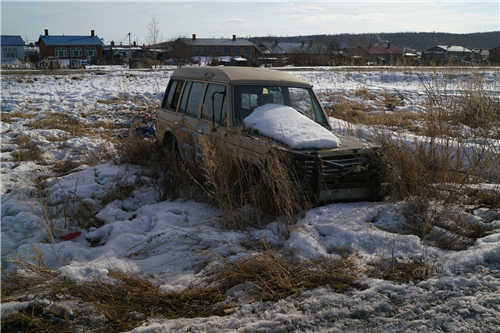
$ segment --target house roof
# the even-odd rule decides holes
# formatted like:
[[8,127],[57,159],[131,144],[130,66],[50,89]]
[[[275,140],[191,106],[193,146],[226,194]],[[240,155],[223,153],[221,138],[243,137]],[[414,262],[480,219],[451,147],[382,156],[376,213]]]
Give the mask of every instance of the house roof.
[[26,44],[25,43],[21,37],[22,36],[14,35],[2,35],[0,36],[1,42],[1,46],[23,46]]
[[371,46],[367,47],[365,46],[361,46],[354,48],[343,48],[344,53],[351,55],[363,56],[374,55],[378,55],[395,54],[399,55],[403,54],[403,50],[396,46],[385,46]]
[[367,56],[368,54],[367,50],[365,48],[361,47],[358,47],[354,48],[345,48],[341,50],[346,54],[356,56]]
[[390,45],[391,46],[372,46],[367,49],[367,52],[372,55],[383,54],[402,54],[403,50],[399,47]]
[[283,42],[269,41],[265,41],[260,44],[264,50],[264,54],[309,54],[326,53],[327,49],[325,45],[309,41],[299,42]]
[[47,36],[41,35],[40,38],[47,46],[86,46],[90,45],[94,46],[103,45],[103,42],[96,36],[91,36],[85,35],[87,36],[70,35],[64,36],[66,35],[51,35]]
[[448,52],[472,52],[471,50],[466,48],[462,46],[452,45],[438,45],[435,47],[437,47],[444,50]]
[[256,46],[251,42],[244,39],[225,39],[203,38],[199,38],[193,39],[187,38],[183,38],[182,41],[187,44],[193,46],[251,46]]

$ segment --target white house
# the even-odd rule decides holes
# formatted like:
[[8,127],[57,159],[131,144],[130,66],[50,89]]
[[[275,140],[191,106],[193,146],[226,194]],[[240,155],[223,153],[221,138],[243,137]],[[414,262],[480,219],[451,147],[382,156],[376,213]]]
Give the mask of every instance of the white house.
[[24,60],[24,49],[25,43],[21,37],[16,35],[0,35],[1,43],[1,65],[8,64],[18,64],[18,62]]

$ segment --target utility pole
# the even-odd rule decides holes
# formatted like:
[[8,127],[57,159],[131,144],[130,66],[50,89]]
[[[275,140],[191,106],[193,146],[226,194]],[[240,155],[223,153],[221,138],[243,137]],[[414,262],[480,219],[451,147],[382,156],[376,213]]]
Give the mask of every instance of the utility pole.
[[129,31],[128,35],[129,41],[129,50],[128,55],[129,69],[131,66],[131,62],[132,64],[131,57],[132,59],[131,54],[131,34]]

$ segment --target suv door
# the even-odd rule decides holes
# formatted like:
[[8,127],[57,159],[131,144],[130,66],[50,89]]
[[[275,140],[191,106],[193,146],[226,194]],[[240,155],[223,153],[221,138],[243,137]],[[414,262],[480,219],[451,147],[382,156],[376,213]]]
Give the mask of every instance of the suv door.
[[178,110],[183,116],[181,126],[175,133],[178,141],[179,150],[184,160],[190,163],[194,163],[198,144],[197,136],[199,133],[199,117],[200,109],[206,85],[206,82],[191,81],[187,81],[184,88]]
[[[227,126],[228,106],[227,98],[227,89],[225,85],[216,83],[209,83],[206,90],[201,109],[201,118],[197,130],[199,137],[213,138],[219,142],[223,142],[226,147],[229,140],[230,142],[229,129]],[[202,153],[198,148],[195,158],[197,161],[201,161]]]
[[158,140],[164,140],[164,135],[167,133],[171,133],[175,134],[178,128],[180,128],[182,120],[182,114],[177,113],[177,109],[184,84],[184,80],[175,80],[170,80],[170,81],[165,92],[161,107],[158,112],[158,116],[157,131],[160,136]]

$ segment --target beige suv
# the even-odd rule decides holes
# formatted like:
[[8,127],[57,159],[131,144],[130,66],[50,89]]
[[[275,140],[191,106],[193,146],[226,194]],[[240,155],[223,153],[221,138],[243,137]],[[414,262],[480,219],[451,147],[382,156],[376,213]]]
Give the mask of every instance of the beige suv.
[[[327,117],[309,83],[302,81],[287,73],[268,69],[243,67],[186,67],[175,71],[171,77],[164,95],[157,119],[157,137],[160,142],[170,147],[175,147],[183,160],[192,165],[200,164],[201,155],[200,142],[208,138],[216,140],[232,154],[254,164],[262,160],[273,148],[286,152],[294,159],[296,171],[317,201],[344,201],[370,199],[378,192],[376,172],[372,162],[372,156],[377,146],[354,137],[335,134],[340,144],[325,148],[323,144],[318,147],[296,145],[291,147],[287,139],[298,140],[316,132],[332,133]],[[279,135],[290,137],[282,139],[271,132],[265,130],[267,126],[266,119],[256,128],[248,128],[250,115],[258,112],[274,118],[273,121],[301,121],[293,128],[281,128]],[[317,130],[307,132],[308,126],[318,126]],[[286,115],[276,117],[278,113],[272,110],[278,110]]]

